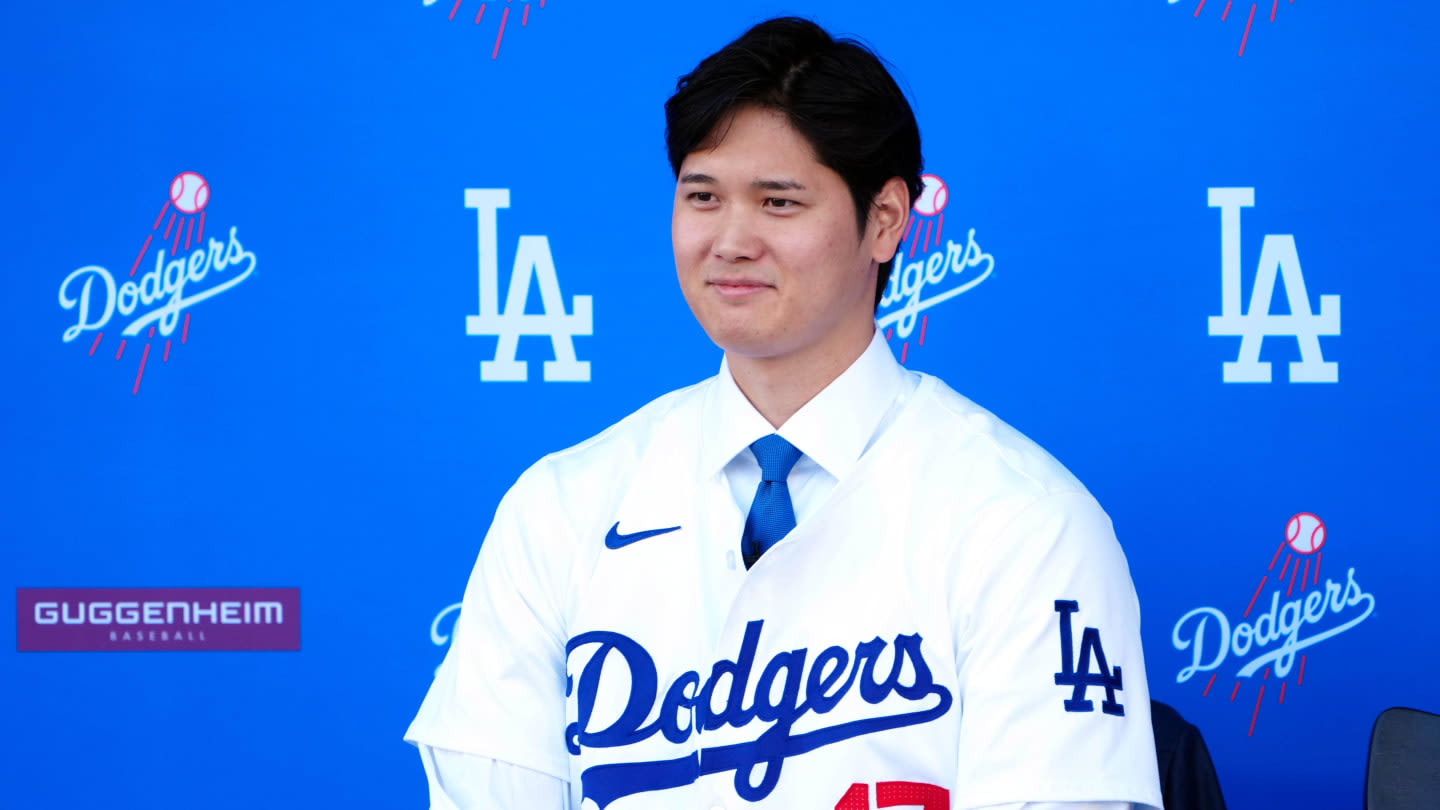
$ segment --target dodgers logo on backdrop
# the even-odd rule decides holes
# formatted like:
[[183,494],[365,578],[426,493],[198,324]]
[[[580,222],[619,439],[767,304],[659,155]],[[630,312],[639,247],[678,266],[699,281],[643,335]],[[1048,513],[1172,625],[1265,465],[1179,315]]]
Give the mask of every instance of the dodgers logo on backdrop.
[[[520,235],[510,275],[504,310],[498,309],[498,210],[510,207],[509,189],[465,189],[465,207],[477,210],[479,314],[466,317],[466,335],[498,337],[494,360],[480,362],[481,381],[527,381],[528,363],[515,359],[520,336],[548,336],[556,360],[543,363],[544,381],[589,382],[591,364],[577,359],[572,337],[592,335],[592,296],[578,295],[572,296],[572,312],[566,313],[554,262],[546,235]],[[544,314],[525,314],[532,279],[538,284]]]
[[[462,603],[457,602],[450,605],[441,610],[432,621],[430,628],[430,639],[433,644],[447,651],[457,628]],[[438,675],[439,667],[438,664],[435,671]],[[447,627],[449,632],[444,632]]]
[[[58,298],[61,309],[72,313],[73,322],[62,331],[61,340],[68,344],[90,331],[97,333],[89,345],[88,356],[94,356],[113,320],[119,332],[114,358],[121,361],[131,340],[144,340],[143,346],[131,350],[131,356],[140,353],[132,394],[137,394],[151,353],[151,341],[158,337],[164,339],[161,363],[168,363],[173,345],[187,344],[191,323],[190,307],[226,292],[248,279],[255,269],[256,255],[242,246],[236,226],[231,226],[223,239],[205,238],[206,210],[210,200],[210,186],[200,174],[186,170],[175,177],[170,184],[168,200],[162,206],[127,275],[117,284],[115,275],[101,265],[90,265],[71,272],[60,284]],[[149,269],[136,279],[136,274],[155,242],[156,250]]]
[[980,248],[975,237],[976,230],[972,227],[967,230],[964,241],[942,240],[949,189],[943,180],[935,175],[922,175],[924,189],[913,205],[913,216],[894,258],[890,279],[877,310],[877,328],[885,331],[887,340],[898,338],[901,342],[900,363],[907,362],[910,339],[914,336],[918,347],[923,347],[928,327],[928,309],[969,291],[989,277],[994,267],[994,258]]
[[[487,2],[483,0],[471,0],[467,3],[463,0],[454,0],[453,4],[441,3],[440,8],[448,7],[447,21],[455,21],[464,4],[464,13],[459,15],[460,20],[472,26],[481,26],[486,17]],[[507,0],[498,11],[491,12],[490,19],[498,21],[491,56],[492,61],[497,58],[510,20],[512,4]],[[519,11],[520,19],[518,23],[519,27],[528,27],[531,16],[531,1],[517,4],[521,7]],[[422,0],[423,6],[428,8],[437,4],[437,0]],[[538,0],[537,9],[544,9],[546,4],[544,0]],[[470,9],[474,9],[473,20],[471,18]]]
[[[1233,23],[1238,29],[1241,19],[1244,19],[1243,31],[1240,36],[1239,46],[1237,56],[1243,56],[1254,25],[1258,22],[1274,23],[1281,5],[1277,0],[1273,0],[1268,10],[1263,10],[1263,4],[1259,2],[1251,2],[1247,13],[1242,2],[1236,9]],[[1233,0],[1225,0],[1225,2],[1216,2],[1210,6],[1211,16],[1218,16],[1219,21],[1223,23],[1230,21]],[[1206,10],[1207,0],[1189,0],[1195,4],[1192,18],[1199,19]],[[1181,0],[1166,0],[1171,5],[1177,4]],[[1261,12],[1257,21],[1257,11]]]
[[[1172,630],[1173,647],[1187,656],[1188,662],[1177,672],[1176,683],[1186,683],[1198,675],[1210,673],[1201,695],[1207,698],[1221,673],[1233,673],[1235,681],[1228,698],[1233,703],[1243,688],[1256,690],[1248,734],[1253,736],[1256,720],[1268,689],[1276,704],[1284,704],[1292,675],[1296,692],[1303,687],[1310,648],[1351,630],[1370,617],[1376,600],[1357,580],[1355,568],[1343,569],[1343,576],[1333,567],[1321,586],[1321,570],[1327,538],[1326,524],[1316,515],[1305,511],[1289,518],[1283,539],[1243,612],[1237,618],[1216,607],[1198,607],[1182,615]],[[1266,599],[1266,584],[1272,587]]]
[[[1338,364],[1324,360],[1318,336],[1340,336],[1340,295],[1321,295],[1319,313],[1313,314],[1293,235],[1265,234],[1247,309],[1241,309],[1241,211],[1255,205],[1255,188],[1209,188],[1208,205],[1221,210],[1221,315],[1208,318],[1210,336],[1241,336],[1238,360],[1223,363],[1223,382],[1271,382],[1271,363],[1258,360],[1265,337],[1292,337],[1298,342],[1301,360],[1289,363],[1290,382],[1338,383]],[[1276,284],[1283,281],[1289,314],[1270,314],[1271,304]]]

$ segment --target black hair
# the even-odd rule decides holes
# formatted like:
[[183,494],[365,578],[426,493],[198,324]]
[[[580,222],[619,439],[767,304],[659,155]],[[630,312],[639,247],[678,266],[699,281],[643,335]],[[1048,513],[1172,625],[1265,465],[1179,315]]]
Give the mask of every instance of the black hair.
[[[819,162],[842,176],[851,194],[862,239],[875,197],[892,176],[904,180],[912,204],[922,191],[922,159],[918,127],[910,104],[878,56],[866,46],[852,39],[836,39],[813,21],[785,16],[762,22],[707,58],[677,82],[675,94],[665,103],[667,156],[677,177],[684,158],[696,149],[741,106],[753,104],[779,111],[811,145]],[[893,258],[880,264],[875,298],[877,307],[891,275]]]

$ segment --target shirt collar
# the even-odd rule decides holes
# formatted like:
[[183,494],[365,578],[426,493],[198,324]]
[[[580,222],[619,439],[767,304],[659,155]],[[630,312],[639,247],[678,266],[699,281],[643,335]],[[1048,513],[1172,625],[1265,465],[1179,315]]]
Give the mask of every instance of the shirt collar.
[[838,377],[796,412],[779,430],[774,429],[738,388],[724,360],[709,393],[701,449],[702,474],[709,476],[717,473],[755,440],[776,432],[838,480],[848,475],[870,443],[881,420],[895,399],[905,390],[905,371],[895,360],[881,332],[877,329],[865,351]]

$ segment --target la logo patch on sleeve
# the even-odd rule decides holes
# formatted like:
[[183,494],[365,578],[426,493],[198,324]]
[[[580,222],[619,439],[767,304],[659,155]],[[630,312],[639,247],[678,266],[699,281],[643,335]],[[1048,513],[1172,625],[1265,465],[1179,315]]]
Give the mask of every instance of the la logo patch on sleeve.
[[1056,685],[1074,687],[1071,697],[1063,701],[1066,712],[1090,712],[1094,710],[1093,702],[1085,698],[1088,687],[1099,687],[1105,689],[1105,698],[1101,704],[1102,713],[1124,717],[1124,707],[1116,700],[1116,692],[1123,689],[1121,667],[1117,665],[1113,669],[1108,666],[1098,628],[1085,627],[1082,634],[1078,663],[1075,659],[1071,615],[1080,611],[1078,600],[1054,600],[1054,610],[1060,614],[1059,623],[1061,654],[1061,670],[1054,675]]

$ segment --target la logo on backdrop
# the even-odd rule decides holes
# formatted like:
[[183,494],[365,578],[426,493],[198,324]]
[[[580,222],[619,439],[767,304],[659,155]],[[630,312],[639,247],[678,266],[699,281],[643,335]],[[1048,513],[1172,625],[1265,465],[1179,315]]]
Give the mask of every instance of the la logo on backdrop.
[[[466,335],[498,337],[494,359],[480,362],[481,381],[525,382],[528,378],[528,364],[515,358],[520,336],[549,337],[555,359],[543,363],[543,379],[547,382],[589,382],[590,363],[576,358],[573,337],[592,335],[592,298],[587,295],[573,295],[571,313],[566,312],[554,261],[546,235],[523,235],[518,238],[503,311],[499,307],[499,246],[498,211],[510,207],[510,189],[467,188],[464,195],[464,206],[477,212],[479,313],[466,317]],[[539,285],[543,314],[527,314],[525,310],[532,281]]]
[[[131,395],[138,394],[151,353],[151,340],[164,339],[160,363],[168,363],[173,346],[187,344],[191,323],[190,307],[233,289],[250,277],[256,266],[256,256],[241,245],[235,225],[221,239],[206,235],[206,213],[211,198],[209,183],[197,172],[185,171],[172,178],[168,195],[127,274],[118,280],[104,265],[89,265],[73,271],[59,284],[58,305],[71,314],[72,322],[62,331],[61,340],[70,344],[90,332],[96,332],[88,344],[89,357],[101,349],[107,330],[112,334],[115,361],[139,356]],[[140,276],[136,276],[154,244],[154,259]],[[143,341],[143,346],[131,347],[132,342]]]
[[1218,607],[1200,606],[1182,615],[1172,629],[1172,644],[1188,661],[1177,673],[1176,683],[1184,684],[1201,675],[1204,685],[1200,696],[1208,698],[1221,673],[1235,678],[1227,699],[1233,704],[1242,691],[1255,693],[1246,736],[1252,736],[1267,690],[1277,705],[1284,705],[1292,678],[1297,691],[1303,688],[1310,649],[1358,626],[1373,614],[1376,599],[1359,584],[1354,567],[1338,568],[1332,559],[1322,586],[1321,571],[1328,537],[1325,523],[1314,513],[1300,512],[1287,520],[1284,536],[1242,613],[1234,618]]
[[[1338,383],[1338,363],[1325,361],[1318,337],[1340,335],[1340,295],[1320,295],[1319,313],[1313,313],[1294,238],[1288,234],[1265,234],[1247,309],[1241,310],[1241,211],[1255,205],[1255,188],[1208,188],[1208,204],[1221,212],[1221,246],[1222,314],[1208,318],[1210,336],[1239,336],[1241,340],[1237,361],[1223,363],[1223,381],[1227,383],[1271,383],[1271,363],[1258,360],[1265,337],[1293,337],[1298,343],[1301,361],[1289,363],[1289,382]],[[1272,314],[1270,310],[1275,286],[1283,281],[1289,314]]]
[[928,309],[969,291],[990,277],[994,267],[994,258],[980,248],[975,238],[975,227],[968,228],[963,242],[942,239],[945,225],[945,209],[948,204],[949,188],[941,178],[930,173],[922,176],[924,189],[913,205],[914,214],[895,256],[888,286],[883,294],[877,314],[877,328],[884,330],[887,340],[900,339],[899,359],[902,364],[908,360],[910,340],[914,338],[918,347],[923,347],[928,329]]

